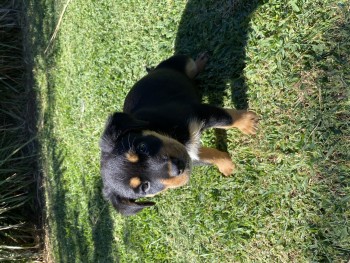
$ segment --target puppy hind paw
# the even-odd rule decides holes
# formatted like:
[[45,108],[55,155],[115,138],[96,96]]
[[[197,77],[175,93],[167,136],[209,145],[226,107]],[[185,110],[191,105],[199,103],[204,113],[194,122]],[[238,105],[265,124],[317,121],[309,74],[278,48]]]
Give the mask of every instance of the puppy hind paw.
[[195,62],[197,69],[197,74],[203,71],[206,65],[209,58],[209,53],[207,52],[203,52],[199,54],[196,59]]

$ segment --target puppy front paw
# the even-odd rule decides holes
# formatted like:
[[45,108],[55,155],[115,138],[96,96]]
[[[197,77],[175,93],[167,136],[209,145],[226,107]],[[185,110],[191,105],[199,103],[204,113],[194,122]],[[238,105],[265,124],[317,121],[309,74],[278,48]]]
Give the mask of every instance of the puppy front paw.
[[216,160],[215,164],[218,168],[221,173],[225,176],[231,176],[235,168],[235,166],[232,161],[228,153],[224,153],[225,155],[221,158]]
[[258,117],[254,112],[248,111],[243,113],[242,113],[241,117],[238,121],[237,128],[241,130],[244,134],[256,134],[258,121]]
[[226,109],[233,119],[232,128],[238,128],[242,133],[247,134],[256,134],[258,122],[258,118],[257,114],[251,111],[242,110]]

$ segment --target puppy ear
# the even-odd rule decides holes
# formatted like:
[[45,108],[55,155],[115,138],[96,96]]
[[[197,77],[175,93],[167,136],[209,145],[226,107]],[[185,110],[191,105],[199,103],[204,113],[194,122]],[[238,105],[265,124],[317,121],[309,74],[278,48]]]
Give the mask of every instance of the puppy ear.
[[127,216],[132,215],[133,215],[139,212],[143,209],[155,205],[155,203],[153,202],[135,202],[135,200],[131,199],[123,198],[114,194],[113,195],[109,197],[109,198],[113,205],[116,210],[123,215]]
[[144,129],[148,126],[148,122],[140,120],[135,119],[130,115],[126,113],[121,113],[117,112],[108,117],[105,127],[100,143],[101,150],[104,152],[111,152],[119,136],[129,131],[134,130]]

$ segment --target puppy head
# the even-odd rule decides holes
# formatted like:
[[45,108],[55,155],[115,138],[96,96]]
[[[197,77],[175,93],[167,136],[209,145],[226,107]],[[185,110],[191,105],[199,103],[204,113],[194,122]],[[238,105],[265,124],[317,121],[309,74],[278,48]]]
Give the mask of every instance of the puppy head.
[[138,120],[125,113],[114,113],[108,120],[100,142],[101,154],[101,173],[104,187],[103,192],[106,199],[111,201],[116,210],[125,215],[131,215],[140,211],[144,208],[155,204],[152,202],[136,202],[136,199],[155,195],[164,190],[181,186],[187,183],[189,179],[191,161],[184,145],[173,139],[155,132],[148,130],[148,123],[144,121]]

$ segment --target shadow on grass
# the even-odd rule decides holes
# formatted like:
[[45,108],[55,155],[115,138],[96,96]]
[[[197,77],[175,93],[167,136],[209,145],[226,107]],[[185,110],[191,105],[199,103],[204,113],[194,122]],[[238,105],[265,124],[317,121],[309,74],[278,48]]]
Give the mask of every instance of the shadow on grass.
[[[55,84],[50,74],[50,70],[54,67],[55,52],[58,48],[58,41],[49,50],[48,54],[43,54],[56,25],[55,5],[54,1],[31,1],[23,6],[30,27],[27,39],[28,59],[28,64],[31,69],[35,67],[45,74],[44,78],[46,87],[41,87],[46,106],[43,117],[41,135],[46,150],[44,151],[46,163],[42,163],[43,169],[46,173],[46,189],[49,205],[46,207],[48,218],[46,225],[49,235],[49,254],[54,254],[53,258],[60,262],[115,262],[117,259],[112,251],[113,233],[113,222],[110,216],[108,207],[102,197],[101,192],[101,185],[100,181],[95,182],[96,185],[87,187],[84,182],[80,183],[82,188],[87,189],[85,192],[89,199],[88,207],[89,211],[86,213],[81,212],[79,207],[72,207],[71,201],[67,194],[68,193],[67,184],[64,179],[65,170],[63,166],[65,155],[54,133],[55,124],[53,120],[54,112],[58,110],[56,108],[55,91]],[[30,85],[34,86],[43,85],[43,83],[36,83],[32,74],[29,78]],[[82,226],[81,219],[85,214],[89,214],[88,223]],[[92,187],[93,191],[89,191]]]
[[96,215],[91,218],[94,218],[90,225],[92,229],[94,248],[93,262],[118,262],[117,253],[113,250],[112,246],[112,242],[114,242],[113,229],[113,221],[110,215],[109,204],[101,197],[102,189],[102,181],[98,181],[100,182],[94,188],[95,190],[89,203],[89,211]]
[[38,152],[37,141],[37,131],[35,123],[35,110],[31,111],[33,96],[32,88],[28,88],[27,79],[26,55],[23,49],[24,37],[24,23],[21,10],[21,4],[17,1],[6,0],[1,2],[0,9],[0,261],[8,262],[17,261],[31,261],[40,258],[40,249],[41,241],[39,237],[41,224],[40,203],[35,200],[40,193],[40,187],[35,183],[39,173],[36,160]]
[[[108,206],[101,196],[101,186],[98,182],[93,188],[94,192],[87,194],[89,196],[88,207],[89,223],[84,225],[80,222],[81,218],[85,213],[81,211],[79,206],[73,207],[70,200],[67,196],[68,189],[63,177],[65,170],[62,166],[64,159],[64,155],[57,145],[56,140],[51,137],[51,142],[48,146],[51,166],[52,170],[47,189],[51,205],[49,209],[52,218],[49,220],[55,223],[49,226],[50,230],[56,241],[52,244],[58,247],[53,248],[60,262],[76,262],[77,260],[81,262],[115,262],[116,257],[112,248],[113,236],[113,222],[110,216]],[[83,180],[81,187],[88,192],[88,188]],[[91,228],[92,238],[85,233],[90,231],[85,228]],[[92,239],[92,244],[88,241]]]
[[[247,87],[243,73],[245,65],[245,50],[249,29],[250,17],[259,5],[259,1],[255,0],[251,1],[211,1],[189,0],[183,15],[179,27],[175,45],[175,53],[182,54],[190,54],[194,57],[204,51],[208,51],[210,55],[210,59],[204,72],[199,79],[202,96],[209,104],[220,106],[224,106],[224,98],[229,98],[237,109],[247,109],[249,103],[247,95]],[[222,150],[227,150],[227,138],[225,130],[215,130],[216,138],[216,147]],[[226,93],[228,86],[231,94]]]
[[[326,32],[319,32],[325,35],[324,42],[334,46],[327,49],[320,55],[312,54],[308,59],[313,56],[315,61],[306,61],[316,67],[310,71],[321,73],[311,81],[316,81],[318,87],[322,87],[313,98],[313,102],[321,102],[313,107],[306,105],[300,111],[300,116],[305,116],[308,110],[310,116],[316,116],[313,124],[307,123],[306,127],[312,127],[313,131],[310,130],[311,141],[307,143],[305,150],[315,151],[314,146],[319,147],[319,155],[311,160],[316,176],[310,179],[316,186],[312,191],[313,213],[318,216],[310,220],[309,228],[314,240],[313,246],[307,249],[313,253],[313,260],[328,261],[336,260],[340,258],[345,261],[349,260],[350,250],[349,228],[349,167],[346,163],[350,161],[348,140],[350,115],[345,102],[348,98],[349,74],[349,55],[350,31],[347,25],[349,19],[348,15],[342,19],[344,23]],[[199,80],[202,88],[202,99],[211,104],[221,106],[230,98],[236,109],[244,109],[249,107],[246,82],[243,74],[247,39],[250,17],[262,1],[209,1],[193,0],[188,2],[179,27],[175,48],[175,53],[182,54],[189,54],[193,57],[203,51],[209,51],[211,56],[206,69]],[[216,147],[222,150],[227,150],[225,131],[216,130]],[[225,91],[230,90],[230,95]]]

